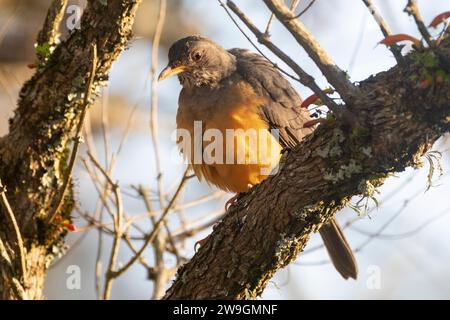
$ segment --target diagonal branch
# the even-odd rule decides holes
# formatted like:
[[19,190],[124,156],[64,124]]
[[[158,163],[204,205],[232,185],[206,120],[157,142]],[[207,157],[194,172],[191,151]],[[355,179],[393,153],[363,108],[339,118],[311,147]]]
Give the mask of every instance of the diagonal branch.
[[303,48],[321,71],[328,81],[340,94],[343,100],[348,103],[357,95],[357,89],[348,79],[346,73],[338,67],[327,53],[318,43],[313,36],[299,20],[294,18],[296,17],[283,2],[279,0],[263,0],[267,6],[275,15],[278,19],[294,37],[296,40]]
[[37,45],[40,46],[47,44],[47,45],[52,46],[55,44],[59,30],[60,23],[64,15],[64,11],[67,5],[68,0],[53,0],[50,6],[42,29],[39,33],[37,39]]
[[[433,87],[423,88],[413,76],[419,74],[426,66],[430,48],[414,51],[405,56],[405,67],[396,66],[389,70],[378,74],[360,83],[361,94],[348,106],[364,126],[356,131],[347,128],[340,119],[324,123],[281,160],[279,172],[253,188],[233,206],[192,260],[178,270],[178,277],[166,293],[164,299],[244,299],[255,298],[262,293],[269,280],[279,270],[295,260],[306,244],[311,234],[347,204],[352,196],[359,195],[370,197],[389,175],[421,164],[421,156],[430,149],[435,141],[445,133],[450,131],[450,83],[446,82]],[[450,61],[450,37],[442,42],[441,48],[447,60]]]
[[254,24],[240,9],[232,0],[228,0],[227,5],[234,14],[238,17],[256,37],[258,41],[265,46],[270,50],[290,67],[299,77],[299,82],[309,88],[322,100],[324,104],[328,106],[331,110],[336,111],[337,107],[336,103],[329,97],[326,94],[317,84],[312,76],[311,76],[298,65],[294,60],[275,45],[270,39],[266,32],[261,32]]
[[26,287],[27,285],[26,256],[26,252],[24,247],[22,235],[16,220],[15,215],[8,200],[6,196],[6,191],[0,179],[0,201],[3,208],[9,220],[13,227],[14,235],[15,239],[16,253],[20,267],[20,276],[21,274],[20,281],[22,287]]
[[417,1],[415,0],[408,0],[408,3],[404,11],[406,12],[413,17],[415,21],[420,33],[424,39],[427,44],[431,47],[433,47],[433,43],[432,38],[427,28],[424,23],[418,7],[417,5]]
[[82,109],[79,121],[77,125],[76,131],[74,139],[74,144],[72,152],[70,157],[68,166],[63,183],[61,190],[57,196],[54,208],[52,212],[49,215],[48,223],[52,223],[53,220],[58,213],[61,207],[63,200],[66,195],[67,190],[78,153],[78,150],[81,143],[82,137],[82,130],[86,114],[91,102],[92,91],[92,87],[95,75],[97,63],[97,48],[96,44],[93,44],[91,49],[92,53],[91,62],[92,65],[88,81],[87,82],[86,89],[84,93],[84,97]]
[[[381,31],[384,36],[385,37],[386,37],[392,34],[392,33],[389,26],[383,17],[380,13],[378,9],[375,5],[372,0],[362,0],[363,2],[369,10],[374,19],[379,26]],[[393,45],[389,47],[393,54],[398,64],[402,64],[403,62],[403,57],[401,53],[401,49],[396,45]]]

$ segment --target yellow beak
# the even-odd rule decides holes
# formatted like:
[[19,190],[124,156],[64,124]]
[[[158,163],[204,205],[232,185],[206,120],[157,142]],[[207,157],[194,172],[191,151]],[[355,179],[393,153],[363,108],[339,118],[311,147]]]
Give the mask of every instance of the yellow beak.
[[171,76],[179,74],[185,71],[186,70],[185,66],[181,65],[174,68],[173,68],[170,66],[168,66],[162,70],[158,77],[158,81],[161,81]]

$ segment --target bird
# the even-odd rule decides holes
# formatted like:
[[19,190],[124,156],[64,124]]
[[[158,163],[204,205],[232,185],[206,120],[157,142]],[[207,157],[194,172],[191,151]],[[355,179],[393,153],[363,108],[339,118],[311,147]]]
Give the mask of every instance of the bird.
[[[236,193],[236,197],[246,192],[253,186],[265,180],[276,168],[284,151],[291,149],[314,130],[303,126],[311,118],[307,109],[301,108],[302,100],[297,92],[274,64],[259,54],[246,49],[235,48],[227,50],[213,41],[205,37],[194,35],[180,39],[173,43],[168,52],[168,65],[159,73],[158,82],[176,74],[182,87],[179,97],[176,119],[177,131],[187,135],[177,135],[177,142],[181,152],[198,178],[225,191]],[[358,270],[356,261],[351,248],[334,217],[318,230],[333,264],[344,279],[357,278]],[[246,132],[250,130],[264,133],[257,137],[258,143],[244,135],[233,135],[231,144],[213,135],[219,133],[226,137],[230,130],[234,132]],[[212,143],[225,149],[222,155],[214,148],[206,152]],[[257,146],[270,151],[260,153]],[[240,159],[236,155],[240,150],[242,155]],[[204,139],[208,131],[209,137]],[[200,159],[195,157],[200,154]]]

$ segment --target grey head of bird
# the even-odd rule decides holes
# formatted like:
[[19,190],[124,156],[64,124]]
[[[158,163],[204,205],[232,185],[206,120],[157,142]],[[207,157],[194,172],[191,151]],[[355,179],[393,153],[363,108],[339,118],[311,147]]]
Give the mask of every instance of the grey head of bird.
[[236,69],[236,61],[235,57],[219,45],[206,38],[198,36],[190,36],[177,41],[170,47],[168,55],[169,61],[167,67],[163,69],[158,78],[159,82],[160,81],[177,74],[181,85],[185,88],[201,87],[205,86],[214,88],[218,86],[222,80],[232,74]]

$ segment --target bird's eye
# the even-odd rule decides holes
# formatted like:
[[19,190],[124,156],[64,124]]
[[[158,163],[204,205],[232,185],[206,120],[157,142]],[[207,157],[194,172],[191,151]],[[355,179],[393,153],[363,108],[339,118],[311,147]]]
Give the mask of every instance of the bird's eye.
[[194,52],[192,56],[194,61],[199,61],[202,57],[202,56],[201,52],[197,52],[199,51],[195,52]]

